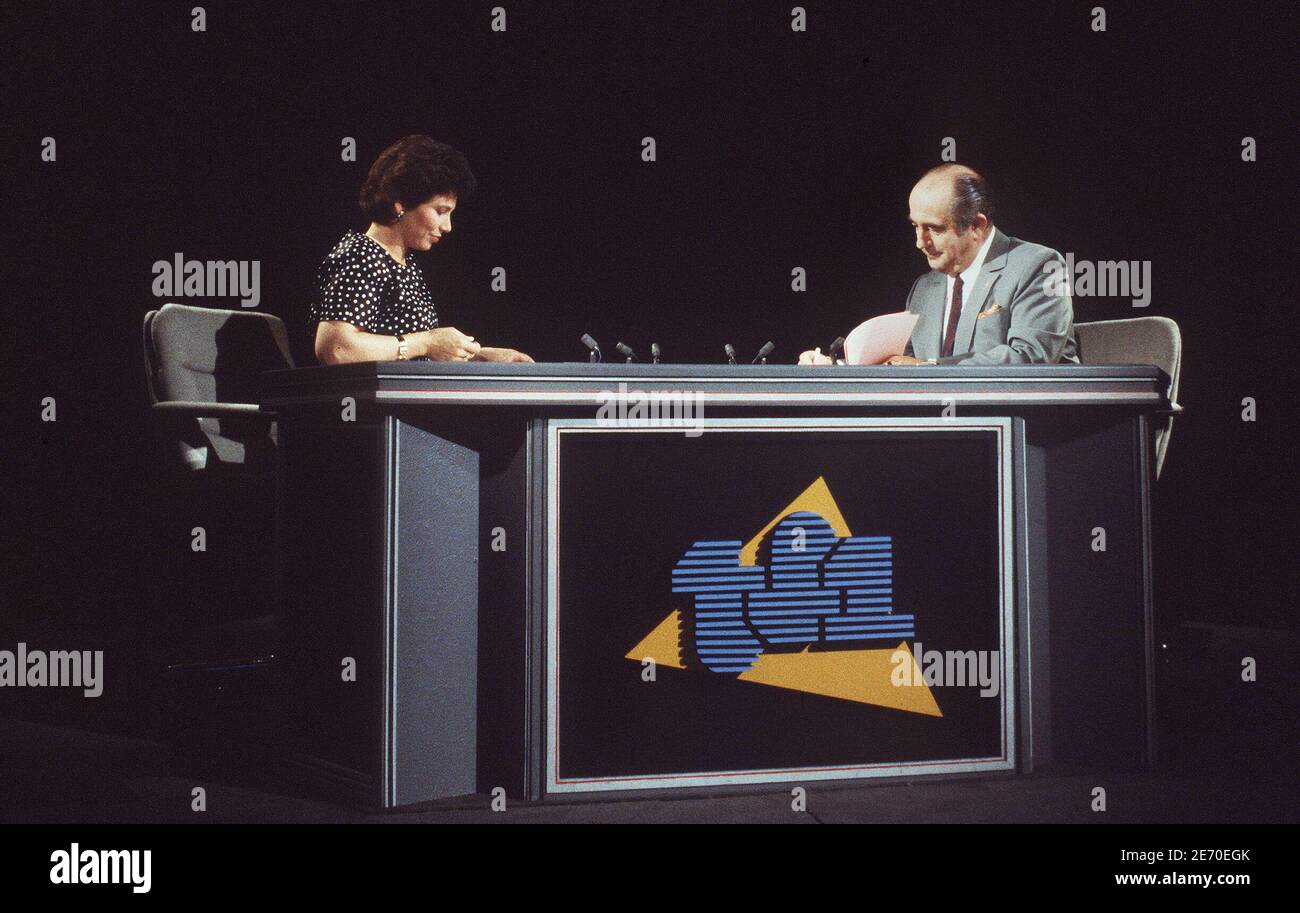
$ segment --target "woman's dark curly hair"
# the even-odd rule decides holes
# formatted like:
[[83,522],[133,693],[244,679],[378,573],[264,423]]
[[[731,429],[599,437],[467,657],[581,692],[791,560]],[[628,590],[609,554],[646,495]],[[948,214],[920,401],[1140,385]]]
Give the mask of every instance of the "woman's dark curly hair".
[[404,208],[414,208],[436,195],[451,195],[461,202],[471,197],[477,184],[465,156],[453,147],[424,135],[409,135],[391,145],[380,154],[371,167],[359,195],[359,205],[363,214],[374,223],[391,224],[397,219],[393,203],[401,203]]

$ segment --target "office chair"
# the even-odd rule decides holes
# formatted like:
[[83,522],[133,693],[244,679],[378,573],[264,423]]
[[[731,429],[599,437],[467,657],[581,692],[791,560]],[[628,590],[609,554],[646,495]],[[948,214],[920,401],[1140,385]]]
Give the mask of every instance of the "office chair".
[[[157,480],[165,523],[172,526],[159,550],[172,556],[159,562],[158,599],[171,630],[161,645],[168,699],[182,731],[189,720],[204,720],[203,730],[220,742],[230,734],[260,735],[250,731],[251,715],[267,711],[266,691],[273,690],[279,644],[278,601],[273,580],[277,442],[275,415],[256,405],[263,371],[294,367],[284,323],[273,315],[168,303],[143,317],[146,387],[156,434],[164,446]],[[204,526],[213,555],[188,554],[190,525]],[[265,715],[251,730],[274,727]]]
[[1080,360],[1084,364],[1149,364],[1161,368],[1171,380],[1168,395],[1171,407],[1161,420],[1154,423],[1156,478],[1160,475],[1167,450],[1174,416],[1184,410],[1177,402],[1181,368],[1181,333],[1175,321],[1166,317],[1150,316],[1136,318],[1078,323],[1074,325]]
[[273,475],[277,439],[273,416],[255,404],[262,371],[294,367],[284,323],[274,315],[197,307],[170,303],[144,317],[144,348],[147,384],[155,424],[189,471],[226,471],[248,475]]

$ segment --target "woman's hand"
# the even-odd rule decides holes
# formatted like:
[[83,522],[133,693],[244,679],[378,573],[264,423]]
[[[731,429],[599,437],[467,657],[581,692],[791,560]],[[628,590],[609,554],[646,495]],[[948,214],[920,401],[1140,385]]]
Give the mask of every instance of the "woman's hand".
[[423,354],[434,360],[443,361],[467,361],[481,351],[481,347],[473,338],[452,327],[443,327],[412,334],[421,338],[424,343],[424,350]]
[[480,347],[472,360],[477,361],[514,363],[534,363],[533,359],[526,354],[510,348],[492,347]]
[[797,363],[800,365],[828,365],[833,364],[833,360],[829,356],[822,354],[819,348],[802,352]]

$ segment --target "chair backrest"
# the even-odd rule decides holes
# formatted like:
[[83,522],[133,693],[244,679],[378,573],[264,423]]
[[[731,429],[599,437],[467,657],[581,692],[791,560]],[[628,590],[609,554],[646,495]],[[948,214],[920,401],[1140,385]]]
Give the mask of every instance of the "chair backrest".
[[[206,308],[170,303],[144,316],[144,353],[148,392],[151,402],[213,403],[256,403],[263,371],[294,367],[285,326],[279,318],[269,314]],[[276,444],[275,427],[263,419],[200,417],[177,422],[169,436],[186,466],[197,471],[218,464],[256,469],[267,469]]]
[[[1149,364],[1161,368],[1170,378],[1169,401],[1176,410],[1181,370],[1181,333],[1175,321],[1166,317],[1148,316],[1135,318],[1074,324],[1080,360],[1082,364]],[[1172,429],[1173,416],[1169,415],[1156,424],[1156,476],[1160,474]]]

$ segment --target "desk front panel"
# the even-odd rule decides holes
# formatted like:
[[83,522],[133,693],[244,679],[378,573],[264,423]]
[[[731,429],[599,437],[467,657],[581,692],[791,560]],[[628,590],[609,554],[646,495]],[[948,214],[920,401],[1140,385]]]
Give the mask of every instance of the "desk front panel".
[[711,419],[696,429],[611,426],[586,419],[550,419],[546,424],[545,793],[562,793],[1014,770],[1015,763],[1014,555],[1017,532],[1012,507],[1012,434],[1007,418]]

